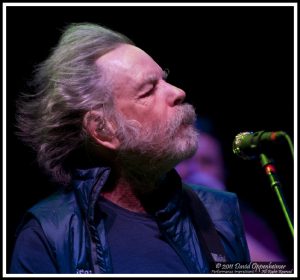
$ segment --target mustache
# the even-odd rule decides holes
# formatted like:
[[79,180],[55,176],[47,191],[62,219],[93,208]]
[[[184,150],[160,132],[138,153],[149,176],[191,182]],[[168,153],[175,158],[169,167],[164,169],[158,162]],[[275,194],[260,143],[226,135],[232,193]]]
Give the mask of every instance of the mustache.
[[196,115],[195,110],[193,106],[189,104],[183,104],[185,105],[180,105],[183,107],[178,107],[179,112],[181,119],[181,124],[184,125],[190,125],[195,123],[196,119]]
[[171,120],[167,126],[168,129],[170,133],[173,133],[177,131],[181,126],[185,126],[192,125],[195,123],[196,119],[196,114],[195,110],[193,106],[189,104],[183,104],[181,105],[180,105],[176,108],[175,117]]
[[123,118],[119,117],[118,122],[119,127],[117,133],[118,136],[121,140],[125,147],[127,147],[127,144],[136,142],[138,138],[141,142],[141,140],[145,140],[149,145],[153,145],[159,138],[159,142],[164,141],[169,141],[175,137],[179,130],[183,126],[191,126],[195,123],[196,119],[196,115],[194,107],[190,104],[186,104],[188,103],[176,106],[175,111],[171,119],[157,123],[150,128],[146,128],[136,121],[129,121]]

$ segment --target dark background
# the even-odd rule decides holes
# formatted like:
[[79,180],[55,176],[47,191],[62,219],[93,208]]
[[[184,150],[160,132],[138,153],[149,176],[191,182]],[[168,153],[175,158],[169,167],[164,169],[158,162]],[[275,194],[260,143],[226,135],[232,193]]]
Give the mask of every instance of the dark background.
[[[293,138],[294,119],[293,68],[293,7],[7,7],[7,187],[7,215],[7,258],[10,259],[15,230],[25,210],[52,192],[53,188],[45,175],[41,173],[36,164],[33,152],[19,141],[15,135],[15,100],[19,93],[26,91],[35,65],[45,59],[58,41],[62,29],[68,24],[74,22],[91,22],[98,23],[125,34],[149,54],[164,68],[170,69],[170,82],[184,89],[187,94],[187,101],[195,106],[198,114],[211,119],[223,144],[228,173],[227,182],[228,189],[237,193],[241,200],[247,201],[261,217],[266,218],[270,226],[275,232],[286,255],[291,261],[293,242],[277,201],[260,166],[258,161],[246,161],[233,156],[231,146],[235,135],[242,131],[272,131],[283,130]],[[271,153],[275,160],[288,204],[293,210],[293,161],[286,143],[280,143],[275,146]]]

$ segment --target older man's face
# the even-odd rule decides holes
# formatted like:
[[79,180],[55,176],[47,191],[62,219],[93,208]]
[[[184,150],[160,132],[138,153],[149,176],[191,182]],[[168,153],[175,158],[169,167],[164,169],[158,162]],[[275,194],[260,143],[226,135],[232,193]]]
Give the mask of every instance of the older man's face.
[[[151,142],[153,153],[158,150],[166,156],[170,153],[180,154],[179,160],[191,155],[195,151],[197,144],[197,139],[196,134],[192,127],[195,115],[194,110],[190,105],[182,104],[185,97],[184,91],[166,82],[166,77],[165,73],[161,68],[150,56],[140,49],[131,45],[124,44],[98,59],[97,62],[104,70],[113,87],[115,109],[125,120],[130,121],[140,128],[140,134],[133,140],[138,147],[140,143],[145,151]],[[162,149],[162,147],[168,148],[169,152]],[[131,151],[135,148],[131,142]],[[128,134],[126,138],[131,137]]]

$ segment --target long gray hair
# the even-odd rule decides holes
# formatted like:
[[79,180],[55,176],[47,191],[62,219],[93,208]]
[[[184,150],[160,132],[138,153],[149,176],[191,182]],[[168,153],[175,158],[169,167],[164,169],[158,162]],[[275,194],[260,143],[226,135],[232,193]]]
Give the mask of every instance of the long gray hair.
[[37,158],[39,165],[45,169],[56,181],[64,185],[68,184],[70,180],[70,173],[67,162],[70,155],[84,144],[88,137],[82,125],[84,114],[90,110],[105,110],[102,115],[108,117],[112,114],[112,98],[109,85],[101,68],[96,66],[95,60],[124,43],[133,44],[128,38],[121,34],[95,24],[82,23],[69,25],[65,30],[57,46],[53,50],[49,58],[37,67],[34,80],[35,93],[30,95],[22,95],[17,103],[17,119],[18,135],[37,152]]

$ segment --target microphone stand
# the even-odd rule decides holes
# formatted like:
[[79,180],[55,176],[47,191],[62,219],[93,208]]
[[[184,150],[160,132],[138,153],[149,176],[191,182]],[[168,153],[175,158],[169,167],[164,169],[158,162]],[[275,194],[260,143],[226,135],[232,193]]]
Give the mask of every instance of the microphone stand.
[[273,164],[273,160],[267,157],[266,154],[262,153],[260,155],[260,160],[261,164],[265,171],[269,179],[272,189],[275,191],[285,217],[292,235],[294,238],[294,230],[293,225],[291,221],[290,215],[281,189],[281,184],[279,180],[278,179],[275,167]]

